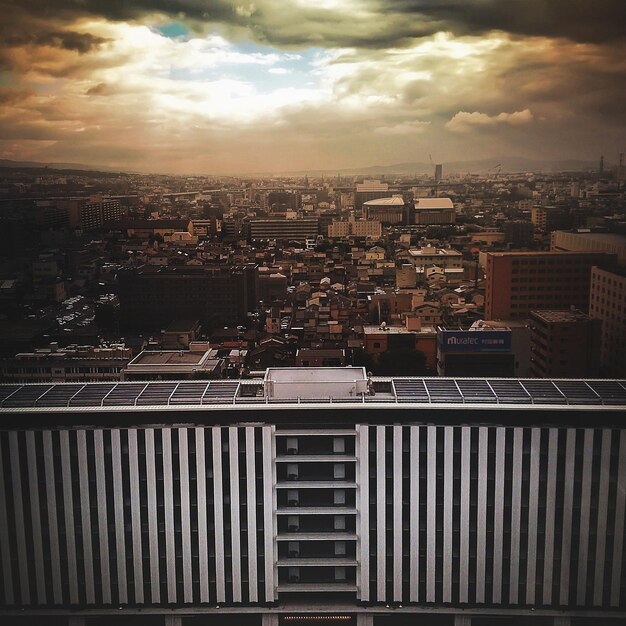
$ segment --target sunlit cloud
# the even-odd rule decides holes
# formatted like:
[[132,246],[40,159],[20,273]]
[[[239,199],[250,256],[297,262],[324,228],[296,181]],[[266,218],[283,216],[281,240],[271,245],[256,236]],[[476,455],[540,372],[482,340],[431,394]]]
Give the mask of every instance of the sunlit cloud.
[[449,130],[455,132],[469,132],[474,128],[487,127],[491,127],[503,124],[515,126],[529,123],[534,119],[532,112],[528,109],[523,110],[510,113],[504,112],[490,116],[484,113],[460,111],[449,121],[444,126]]
[[[0,95],[0,157],[73,161],[146,169],[205,172],[255,171],[263,168],[348,167],[377,162],[407,161],[432,152],[441,160],[507,154],[531,155],[548,146],[554,156],[582,158],[590,151],[618,152],[626,139],[622,88],[626,77],[626,43],[598,16],[595,35],[589,28],[577,29],[568,17],[560,26],[548,10],[546,25],[528,17],[512,23],[513,7],[521,8],[518,0],[501,7],[492,0],[470,0],[453,15],[450,2],[429,0],[283,0],[216,0],[210,3],[151,0],[74,3],[69,0],[48,0],[45,20],[35,0],[24,0],[0,29],[0,66],[5,70]],[[616,15],[617,4],[603,1],[607,15]]]

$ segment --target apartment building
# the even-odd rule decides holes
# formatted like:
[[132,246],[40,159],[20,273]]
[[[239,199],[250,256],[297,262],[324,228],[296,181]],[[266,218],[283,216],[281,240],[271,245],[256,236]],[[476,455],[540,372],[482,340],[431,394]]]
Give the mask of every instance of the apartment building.
[[594,265],[603,266],[615,262],[615,255],[592,252],[494,252],[486,254],[486,287],[485,318],[491,320],[526,319],[532,309],[568,309],[572,306],[585,312],[589,311],[589,292],[591,269]]
[[241,381],[203,381],[0,386],[0,563],[0,618],[8,625],[39,619],[89,625],[123,617],[125,624],[288,624],[311,621],[374,626],[402,624],[560,624],[622,624],[626,616],[624,529],[626,501],[626,381],[415,378],[370,378],[362,368],[268,369],[264,379]]

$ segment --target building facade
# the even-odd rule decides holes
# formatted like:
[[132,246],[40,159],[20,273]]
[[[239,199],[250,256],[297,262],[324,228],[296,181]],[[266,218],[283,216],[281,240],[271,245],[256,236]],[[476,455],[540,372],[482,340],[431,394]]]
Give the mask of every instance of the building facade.
[[369,200],[363,203],[362,208],[367,220],[374,220],[386,225],[404,224],[408,223],[408,218],[407,207],[403,198],[401,195],[395,195],[391,197],[375,199]]
[[456,213],[451,199],[447,198],[416,198],[414,205],[414,223],[418,225],[445,225],[454,224],[456,219]]
[[440,376],[487,376],[510,377],[514,376],[515,364],[515,356],[512,349],[512,331],[507,328],[493,328],[485,326],[479,326],[468,330],[437,328],[437,371]]
[[60,385],[0,386],[0,506],[1,616],[4,624],[20,624],[27,617],[70,618],[73,625],[125,615],[127,623],[283,624],[317,620],[370,625],[420,623],[454,624],[511,623],[532,616],[539,623],[570,624],[584,618],[611,625],[626,620],[624,529],[626,498],[626,431],[620,418],[626,407],[626,381],[567,381],[499,379],[369,379],[361,368],[269,370],[264,380]]
[[591,274],[589,314],[593,317],[602,320],[600,346],[602,371],[611,375],[626,376],[626,270],[610,271],[597,267],[593,267]]
[[308,238],[315,238],[319,233],[319,219],[316,217],[301,217],[296,219],[274,218],[269,218],[265,219],[259,218],[251,219],[247,224],[249,231],[249,236],[250,240],[255,241],[268,239],[287,240],[304,241]]
[[617,255],[617,261],[620,266],[626,266],[626,235],[613,233],[575,232],[558,230],[551,233],[551,249],[554,250],[578,252],[604,252]]
[[364,182],[355,184],[353,195],[354,195],[354,207],[357,212],[360,212],[364,203],[368,201],[383,198],[389,198],[394,194],[389,189],[388,183],[377,180],[365,180]]
[[531,374],[539,378],[560,377],[598,377],[600,369],[601,324],[599,319],[594,319],[578,310],[542,310],[532,311],[530,315],[530,326]]
[[123,371],[132,358],[132,350],[124,346],[115,344],[109,347],[78,346],[73,345],[60,349],[57,343],[53,343],[47,348],[17,354],[13,357],[0,359],[0,381],[8,383],[39,383],[119,381],[123,380]]
[[328,227],[328,238],[352,238],[375,239],[379,239],[382,234],[381,222],[377,220],[363,219],[356,220],[354,216],[350,216],[348,220],[333,220]]
[[586,313],[589,309],[589,292],[591,269],[593,265],[604,265],[615,261],[615,256],[603,253],[565,252],[495,252],[486,254],[486,289],[485,312],[486,319],[493,320],[526,319],[532,309],[569,309],[572,305]]
[[206,329],[244,319],[248,311],[256,306],[257,270],[254,264],[228,267],[222,266],[188,266],[170,267],[144,266],[121,271],[118,276],[121,325],[128,329],[139,329],[162,330],[178,319],[196,319]]

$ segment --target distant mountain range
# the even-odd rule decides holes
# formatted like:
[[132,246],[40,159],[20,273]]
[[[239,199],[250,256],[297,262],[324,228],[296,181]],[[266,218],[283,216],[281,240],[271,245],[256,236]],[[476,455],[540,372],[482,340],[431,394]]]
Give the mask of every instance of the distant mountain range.
[[[451,174],[486,174],[500,166],[500,171],[504,173],[535,172],[585,171],[598,169],[597,161],[577,160],[555,160],[551,161],[518,157],[500,157],[497,158],[463,161],[442,162],[444,176]],[[357,168],[324,169],[312,170],[273,171],[250,173],[240,175],[267,175],[271,174],[320,176],[349,175],[414,175],[434,174],[434,164],[424,162],[405,162],[388,165],[376,165]],[[119,168],[114,168],[76,163],[49,163],[30,161],[16,161],[0,158],[0,168],[27,168],[84,171],[117,172],[124,171]],[[605,164],[606,169],[611,169],[611,164]]]
[[122,170],[118,168],[112,168],[104,166],[97,166],[75,163],[58,163],[56,162],[50,163],[31,161],[17,161],[6,159],[0,159],[0,168],[4,168],[19,169],[23,168],[44,169],[64,170],[85,171],[117,172]]
[[[551,161],[518,157],[501,157],[488,159],[465,161],[442,162],[444,176],[451,174],[464,174],[469,173],[478,174],[496,170],[499,164],[501,172],[511,173],[528,172],[539,172],[582,171],[597,169],[598,165],[597,161],[575,160],[555,160]],[[369,175],[414,174],[434,174],[434,164],[423,162],[406,162],[389,165],[378,165],[336,170],[317,170],[284,172],[285,174],[302,175],[351,175],[365,174]],[[609,170],[609,164],[604,166]]]

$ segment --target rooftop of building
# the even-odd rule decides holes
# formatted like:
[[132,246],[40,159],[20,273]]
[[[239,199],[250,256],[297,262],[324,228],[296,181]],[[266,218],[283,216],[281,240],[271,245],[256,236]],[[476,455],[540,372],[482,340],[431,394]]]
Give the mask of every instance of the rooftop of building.
[[371,200],[363,203],[363,206],[370,207],[375,207],[379,206],[388,207],[400,207],[405,205],[405,202],[403,198],[399,196],[395,196],[388,198],[383,198]]
[[439,256],[443,257],[448,256],[462,256],[461,252],[453,249],[439,248],[432,246],[428,246],[423,248],[415,249],[409,249],[408,252],[411,256],[415,257],[426,256]]
[[[151,420],[150,413],[162,411],[196,412],[182,419],[201,421],[203,412],[217,411],[225,419],[224,411],[251,411],[254,420],[263,420],[262,411],[272,411],[272,419],[278,419],[277,410],[285,410],[284,418],[288,420],[307,419],[302,409],[333,411],[356,410],[362,420],[366,411],[376,410],[380,420],[380,410],[402,410],[402,414],[391,413],[399,419],[433,419],[434,410],[490,411],[497,416],[499,411],[548,411],[561,420],[575,420],[569,412],[573,410],[587,411],[595,421],[602,419],[599,410],[622,414],[626,408],[626,380],[405,377],[374,377],[367,375],[362,367],[329,368],[269,368],[264,379],[103,383],[0,384],[0,414],[4,414],[3,423],[10,422],[10,414],[42,414],[48,421],[50,413],[61,413],[64,420],[72,421],[71,413],[124,412],[134,413],[137,420]],[[427,409],[429,413],[418,416],[419,409]]]
[[603,268],[596,266],[592,266],[592,272],[598,272],[606,275],[609,277],[615,277],[626,278],[626,267],[613,267],[610,269]]
[[415,200],[415,210],[431,209],[453,209],[454,207],[452,200],[449,198],[419,198]]
[[507,252],[503,251],[499,251],[487,252],[487,256],[496,257],[551,257],[559,256],[563,257],[568,256],[578,257],[585,256],[605,256],[608,258],[612,257],[608,253],[601,251],[573,251],[552,250],[548,251],[511,251]]
[[569,309],[567,310],[535,310],[531,311],[531,317],[550,324],[557,323],[573,323],[588,322],[591,318],[583,312],[577,309]]
[[165,332],[170,333],[178,333],[191,332],[199,327],[199,321],[190,319],[178,319],[172,321],[165,330]]
[[200,365],[207,359],[207,352],[193,352],[179,350],[181,351],[144,351],[137,356],[128,366],[153,366],[176,365]]
[[297,355],[301,356],[322,357],[334,357],[341,356],[345,355],[345,350],[341,348],[328,348],[324,349],[308,348],[301,348],[297,350]]
[[181,230],[185,228],[189,225],[190,220],[186,219],[163,218],[153,219],[125,218],[119,222],[123,228],[144,229],[152,229],[167,228]]
[[564,233],[568,235],[596,241],[613,245],[617,245],[626,246],[626,235],[617,233],[606,233],[594,232],[590,230],[564,231],[559,230],[553,234]]
[[371,325],[363,326],[363,331],[365,335],[395,334],[411,334],[417,332],[414,330],[409,330],[406,326],[402,326],[388,325],[385,323],[378,325]]

